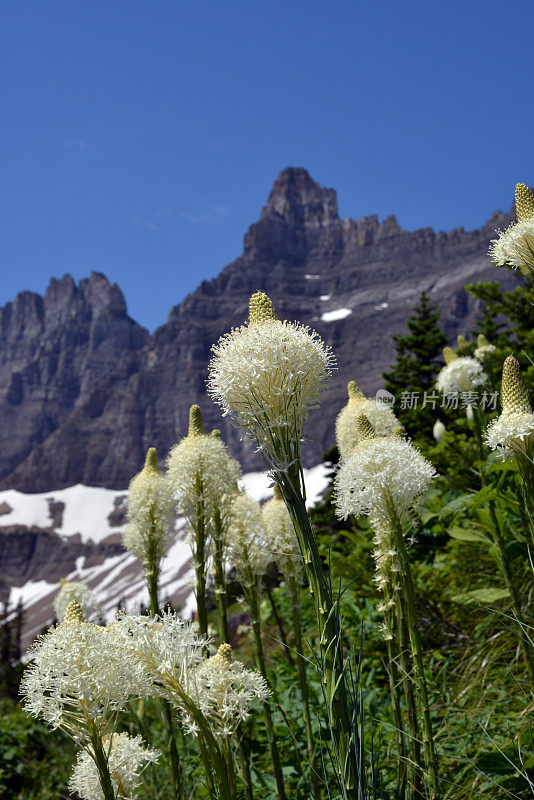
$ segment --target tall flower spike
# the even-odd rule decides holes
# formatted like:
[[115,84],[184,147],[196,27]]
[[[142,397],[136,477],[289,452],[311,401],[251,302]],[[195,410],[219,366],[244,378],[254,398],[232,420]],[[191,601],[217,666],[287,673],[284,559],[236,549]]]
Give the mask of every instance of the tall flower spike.
[[532,409],[530,404],[528,391],[524,382],[519,363],[514,356],[510,355],[504,361],[502,374],[501,397],[501,405],[503,410],[503,414],[510,414],[515,412],[532,413]]
[[516,215],[518,222],[526,222],[534,219],[534,195],[530,188],[525,183],[519,183],[516,185],[515,196]]
[[258,291],[250,297],[249,304],[249,325],[260,325],[269,320],[276,320],[276,314],[271,300],[265,293]]
[[205,435],[205,432],[200,407],[195,404],[190,407],[189,416],[189,428],[188,433],[189,437],[201,436]]

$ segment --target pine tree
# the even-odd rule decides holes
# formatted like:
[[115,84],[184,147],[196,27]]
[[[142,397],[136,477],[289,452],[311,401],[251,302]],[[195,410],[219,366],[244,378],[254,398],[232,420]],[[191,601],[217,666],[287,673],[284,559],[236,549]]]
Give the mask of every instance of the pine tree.
[[[409,333],[393,336],[397,354],[396,361],[388,372],[384,373],[385,388],[395,396],[395,412],[408,434],[414,438],[430,440],[432,436],[432,428],[439,415],[437,401],[435,411],[430,396],[434,391],[434,384],[437,373],[442,365],[442,348],[448,341],[438,325],[440,313],[432,303],[426,292],[422,291],[418,304],[406,323]],[[403,408],[402,396],[408,394],[415,393],[417,397],[417,405],[412,408]],[[423,408],[424,392],[428,395],[427,404]]]

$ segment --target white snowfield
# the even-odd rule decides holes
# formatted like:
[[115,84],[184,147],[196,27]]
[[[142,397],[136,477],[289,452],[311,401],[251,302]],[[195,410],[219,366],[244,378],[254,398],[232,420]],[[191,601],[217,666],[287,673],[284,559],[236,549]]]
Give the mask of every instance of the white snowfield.
[[[5,504],[12,510],[0,515],[0,529],[14,525],[37,528],[53,532],[66,540],[76,536],[85,544],[102,544],[108,539],[115,542],[125,526],[110,526],[109,515],[124,504],[128,492],[78,485],[61,490],[37,494],[26,494],[13,490],[0,491],[0,508]],[[99,564],[86,566],[87,556],[77,557],[74,569],[63,577],[69,580],[81,581],[94,591],[109,620],[114,617],[119,603],[129,609],[149,600],[138,560],[127,551],[120,554],[105,558]],[[194,580],[190,549],[186,540],[185,521],[180,516],[175,523],[175,533],[166,557],[163,562],[160,583],[160,595],[163,601],[169,600],[179,606],[184,616],[190,616],[195,609]],[[60,587],[60,582],[55,583],[35,578],[21,586],[11,588],[9,600],[11,609],[22,601],[25,617],[23,641],[26,647],[37,633],[53,620],[53,600]],[[307,490],[307,503],[309,507],[316,503],[327,488],[329,469],[323,463],[304,471]],[[272,497],[271,480],[266,472],[254,472],[243,475],[240,486],[260,503]],[[65,504],[60,526],[54,527],[50,512],[49,501]]]
[[327,322],[335,321],[343,319],[350,315],[352,313],[352,309],[346,308],[340,308],[332,311],[324,312],[321,316],[321,320]]

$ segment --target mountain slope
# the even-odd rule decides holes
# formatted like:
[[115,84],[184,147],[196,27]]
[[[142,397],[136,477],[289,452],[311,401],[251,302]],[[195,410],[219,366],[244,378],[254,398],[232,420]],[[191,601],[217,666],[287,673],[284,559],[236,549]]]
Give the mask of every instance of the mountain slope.
[[506,225],[510,218],[496,212],[481,230],[467,232],[460,228],[446,233],[425,229],[412,232],[403,231],[392,216],[380,223],[375,215],[358,220],[339,220],[335,190],[319,187],[303,168],[287,168],[279,175],[258,221],[245,233],[243,254],[172,309],[167,322],[151,336],[127,316],[121,291],[96,273],[76,287],[70,276],[51,283],[44,298],[26,292],[0,310],[0,488],[15,488],[25,492],[48,491],[77,483],[123,490],[141,465],[147,448],[155,445],[162,457],[186,431],[188,407],[199,401],[208,427],[220,427],[233,452],[248,470],[260,466],[250,444],[244,441],[205,396],[205,382],[211,345],[226,331],[246,318],[248,296],[259,288],[269,293],[280,316],[310,324],[334,347],[339,366],[321,411],[315,415],[305,455],[307,465],[319,462],[322,452],[333,443],[333,419],[345,399],[346,382],[354,378],[369,394],[381,386],[381,372],[393,361],[392,333],[399,332],[423,288],[443,310],[442,323],[450,340],[471,327],[477,308],[462,288],[466,282],[499,278],[507,288],[515,284],[515,275],[492,268],[485,254],[496,227]]

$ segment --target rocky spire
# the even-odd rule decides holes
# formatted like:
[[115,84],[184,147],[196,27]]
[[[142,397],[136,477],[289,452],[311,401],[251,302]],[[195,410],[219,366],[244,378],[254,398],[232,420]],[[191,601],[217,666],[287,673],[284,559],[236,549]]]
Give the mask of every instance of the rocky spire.
[[283,217],[288,224],[320,225],[331,220],[338,220],[337,197],[334,189],[323,188],[317,183],[313,181],[309,174],[304,168],[288,167],[281,172],[274,184],[265,207],[262,212],[262,219],[269,218],[274,216]]

